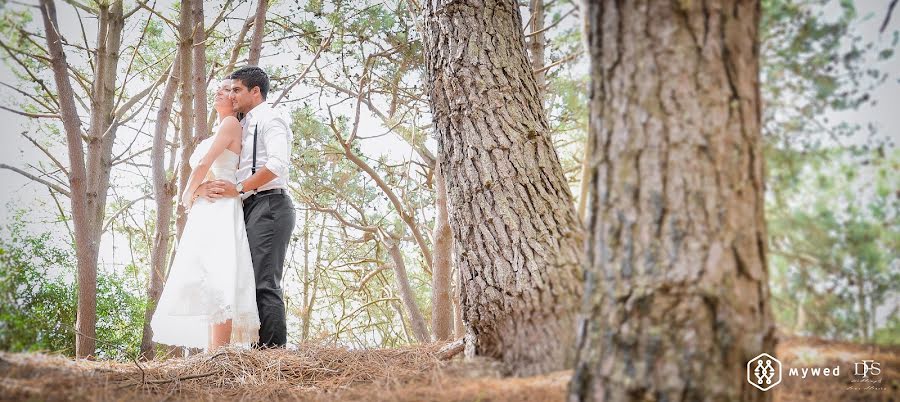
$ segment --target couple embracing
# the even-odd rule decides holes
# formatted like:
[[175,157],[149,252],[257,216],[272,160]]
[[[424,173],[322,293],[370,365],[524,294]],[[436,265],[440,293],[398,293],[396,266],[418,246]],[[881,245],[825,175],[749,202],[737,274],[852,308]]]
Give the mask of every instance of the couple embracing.
[[193,171],[181,200],[189,214],[165,285],[151,322],[154,342],[171,345],[211,349],[234,343],[261,348],[284,347],[286,343],[286,317],[281,282],[287,248],[295,222],[295,213],[287,187],[292,137],[289,118],[274,110],[266,101],[269,85],[268,75],[260,67],[250,66],[237,70],[221,81],[213,100],[218,117],[212,136],[199,143],[189,159]]

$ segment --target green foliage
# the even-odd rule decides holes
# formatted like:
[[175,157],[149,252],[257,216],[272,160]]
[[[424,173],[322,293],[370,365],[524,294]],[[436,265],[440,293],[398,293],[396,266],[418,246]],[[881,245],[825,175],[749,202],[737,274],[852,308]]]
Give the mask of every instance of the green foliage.
[[[875,43],[863,41],[856,29],[859,19],[852,1],[812,0],[767,0],[763,2],[761,68],[761,90],[764,104],[763,127],[767,173],[766,215],[770,239],[770,270],[774,312],[779,325],[788,332],[852,340],[896,343],[897,338],[884,331],[897,324],[889,319],[892,299],[900,293],[898,266],[898,215],[900,208],[895,190],[900,184],[889,173],[896,170],[898,158],[891,135],[880,134],[871,123],[866,133],[860,124],[833,119],[838,112],[857,109],[873,101],[869,92],[886,81],[888,74],[878,69],[877,63],[891,57],[897,40],[880,50]],[[825,15],[828,7],[839,10],[835,15]]]
[[[73,356],[75,351],[75,326],[77,297],[75,281],[75,258],[73,248],[56,246],[50,232],[32,234],[27,232],[23,220],[24,212],[20,211],[0,239],[0,350],[17,351],[51,351]],[[98,274],[97,307],[97,357],[122,360],[137,353],[141,340],[145,302],[142,281],[138,280],[137,269],[130,267],[124,272],[102,269]]]

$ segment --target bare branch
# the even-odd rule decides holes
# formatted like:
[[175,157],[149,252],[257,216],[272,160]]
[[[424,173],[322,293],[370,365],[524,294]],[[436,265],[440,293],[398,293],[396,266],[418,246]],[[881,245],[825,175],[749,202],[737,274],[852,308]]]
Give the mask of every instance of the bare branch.
[[61,171],[67,176],[70,175],[68,171],[60,161],[45,147],[41,145],[35,140],[26,134],[22,133],[23,136],[27,139],[35,146],[39,149],[47,156],[51,159],[51,160],[57,167]]
[[146,194],[138,198],[130,201],[108,218],[104,224],[102,229],[104,232],[107,231],[112,222],[120,215],[127,210],[136,203],[144,199],[148,199],[152,196],[150,194]]
[[13,171],[22,175],[34,181],[44,185],[59,193],[69,197],[71,196],[71,193],[66,189],[58,185],[40,177],[34,175],[28,172],[18,168],[8,165],[0,163],[0,169],[5,169]]
[[21,111],[3,106],[0,106],[0,109],[6,110],[10,112],[31,118],[48,118],[59,119],[61,118],[59,114],[35,113]]
[[898,0],[892,0],[888,7],[888,10],[879,32],[882,33],[886,30],[888,24],[891,18],[892,13],[894,9],[898,2]]

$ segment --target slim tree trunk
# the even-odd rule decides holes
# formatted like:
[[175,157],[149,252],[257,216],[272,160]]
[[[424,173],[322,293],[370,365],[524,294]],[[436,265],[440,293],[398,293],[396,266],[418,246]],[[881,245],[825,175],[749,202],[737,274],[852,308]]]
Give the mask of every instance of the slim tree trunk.
[[461,301],[461,288],[460,273],[458,267],[451,267],[453,280],[454,281],[452,290],[453,294],[452,300],[454,317],[453,318],[453,329],[454,333],[453,336],[454,340],[462,338],[465,334],[465,326],[463,321],[463,317]]
[[571,195],[549,135],[550,129],[526,51],[519,8],[514,0],[465,0],[452,2],[429,0],[424,5],[424,39],[431,108],[438,139],[439,156],[449,195],[449,215],[454,241],[454,259],[462,274],[462,303],[466,333],[466,356],[486,356],[502,360],[512,374],[527,375],[572,367],[575,316],[581,295],[583,230],[576,217]]
[[148,289],[148,301],[145,313],[141,347],[141,358],[145,360],[153,360],[156,354],[150,324],[153,315],[163,289],[166,273],[171,234],[171,223],[173,212],[173,199],[177,190],[174,185],[174,180],[168,178],[165,165],[167,131],[171,112],[178,86],[179,67],[181,58],[179,54],[174,62],[161,97],[159,108],[157,112],[151,154],[152,175],[154,199],[156,203],[156,214],[154,240],[151,249],[151,274]]
[[760,391],[747,382],[746,363],[762,352],[774,352],[774,325],[770,314],[767,278],[762,139],[760,131],[760,109],[757,29],[760,15],[759,1],[680,2],[588,0],[591,85],[590,132],[596,145],[591,165],[584,318],[578,327],[578,359],[570,390],[570,400],[623,401],[646,400],[689,401],[766,401],[772,394]]
[[440,165],[436,164],[434,174],[435,178],[436,194],[435,204],[437,212],[433,234],[433,253],[434,259],[432,281],[432,328],[435,340],[443,341],[452,339],[452,323],[453,312],[450,300],[450,286],[452,238],[448,215],[446,187],[443,176],[440,171]]
[[[180,127],[181,159],[179,171],[179,199],[187,188],[190,175],[192,170],[189,163],[190,157],[194,150],[196,142],[192,134],[193,114],[192,106],[193,98],[192,70],[193,54],[192,50],[193,36],[192,27],[193,13],[183,11],[180,15],[179,28],[179,52],[182,56],[179,68],[179,77],[181,90],[180,101]],[[187,220],[186,211],[182,205],[178,202],[176,228],[176,235],[179,240]],[[182,10],[192,10],[191,2],[201,0],[182,0]]]
[[202,0],[191,1],[192,21],[194,27],[193,32],[193,58],[192,62],[193,106],[194,117],[193,121],[194,137],[198,142],[210,136],[210,132],[207,122],[207,86],[206,63],[206,37],[204,19],[204,9]]
[[73,90],[68,77],[68,65],[59,34],[55,5],[53,0],[41,0],[40,6],[51,63],[59,98],[61,116],[66,137],[69,161],[69,172],[70,198],[73,218],[77,269],[78,297],[76,328],[76,356],[83,358],[94,354],[95,345],[96,301],[96,272],[97,254],[91,247],[91,235],[88,211],[86,168],[84,160],[84,147],[82,139],[81,122],[75,103]]
[[536,85],[540,94],[542,100],[545,89],[546,82],[545,73],[542,69],[545,64],[545,42],[544,23],[545,17],[544,4],[544,0],[530,0],[529,9],[531,16],[531,23],[529,31],[531,32],[528,37],[528,46],[530,53],[531,66],[534,71]]
[[68,65],[59,32],[54,1],[42,0],[40,6],[52,68],[60,99],[60,109],[67,140],[71,170],[69,179],[72,193],[71,197],[76,246],[78,297],[76,328],[76,357],[90,357],[96,352],[96,320],[97,264],[112,163],[112,148],[115,140],[118,123],[115,118],[116,75],[125,20],[121,0],[99,4],[97,11],[97,47],[93,55],[94,67],[90,101],[90,122],[85,142],[82,141],[81,121],[75,105],[74,94],[68,76]]
[[262,41],[265,31],[266,12],[267,10],[268,0],[258,0],[253,26],[253,32],[251,38],[247,65],[258,65],[261,57]]
[[426,343],[430,341],[430,336],[424,319],[420,310],[416,304],[414,294],[410,285],[404,261],[398,244],[399,240],[391,240],[385,239],[384,242],[388,249],[393,261],[393,267],[396,281],[401,300],[406,311],[414,335],[418,342],[422,343]]

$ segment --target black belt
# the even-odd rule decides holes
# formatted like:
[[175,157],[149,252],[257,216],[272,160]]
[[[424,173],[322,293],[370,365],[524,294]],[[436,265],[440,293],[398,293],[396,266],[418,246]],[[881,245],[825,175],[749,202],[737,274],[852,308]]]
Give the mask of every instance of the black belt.
[[257,196],[270,195],[276,194],[279,195],[287,194],[287,190],[280,188],[271,189],[255,192],[242,201],[245,203]]

